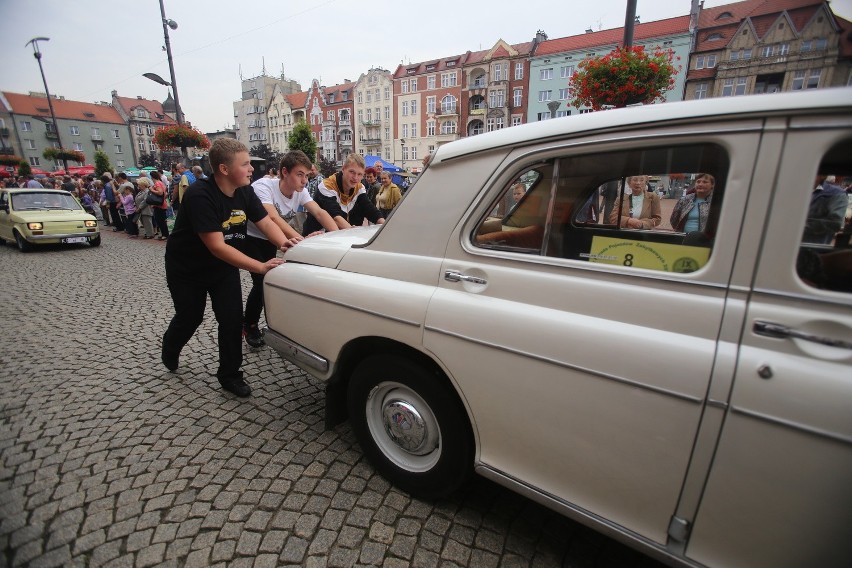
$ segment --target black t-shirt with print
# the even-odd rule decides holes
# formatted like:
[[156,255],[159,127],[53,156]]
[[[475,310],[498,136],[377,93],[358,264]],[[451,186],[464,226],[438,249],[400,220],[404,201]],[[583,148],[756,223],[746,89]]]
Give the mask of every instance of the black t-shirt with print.
[[238,188],[230,199],[217,187],[214,178],[197,180],[185,192],[173,229],[168,238],[165,257],[167,270],[191,276],[198,275],[207,278],[214,278],[237,268],[215,257],[204,244],[198,234],[204,232],[222,232],[226,243],[240,250],[246,238],[247,221],[257,222],[267,216],[267,212],[249,184]]

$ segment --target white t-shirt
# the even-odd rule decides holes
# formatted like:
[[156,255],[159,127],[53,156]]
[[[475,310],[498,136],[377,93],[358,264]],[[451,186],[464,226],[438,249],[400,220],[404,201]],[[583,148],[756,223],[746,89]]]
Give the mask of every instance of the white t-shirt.
[[[305,205],[313,200],[306,188],[294,192],[291,198],[286,198],[281,192],[279,188],[279,178],[268,178],[264,177],[255,181],[252,186],[257,196],[264,205],[269,204],[273,205],[280,216],[286,220],[287,215],[298,210],[300,206]],[[255,224],[249,221],[247,228],[247,235],[258,238],[266,239],[266,236],[257,228]]]

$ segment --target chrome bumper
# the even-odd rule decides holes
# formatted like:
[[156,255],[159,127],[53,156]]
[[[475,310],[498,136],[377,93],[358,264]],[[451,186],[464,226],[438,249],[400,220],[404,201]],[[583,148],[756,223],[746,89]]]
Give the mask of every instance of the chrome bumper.
[[309,367],[321,374],[326,374],[329,368],[329,364],[328,360],[318,355],[278,333],[266,327],[264,330],[264,338],[265,342],[283,357],[297,365],[304,367]]
[[88,238],[90,240],[99,235],[99,232],[83,232],[81,233],[65,233],[59,234],[37,235],[29,235],[29,239],[33,241],[50,240],[60,240],[65,238],[84,237]]

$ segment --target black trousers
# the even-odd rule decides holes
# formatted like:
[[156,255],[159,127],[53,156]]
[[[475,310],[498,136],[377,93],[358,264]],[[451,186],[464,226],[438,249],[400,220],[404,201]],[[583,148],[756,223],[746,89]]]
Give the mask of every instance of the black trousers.
[[178,355],[203,321],[207,295],[211,298],[212,308],[218,324],[219,365],[216,375],[221,381],[239,377],[242,360],[242,293],[239,275],[239,271],[235,268],[213,277],[194,274],[190,276],[169,267],[168,261],[166,267],[167,284],[174,304],[175,314],[170,323],[164,336],[164,348],[168,354]]
[[[257,325],[264,306],[263,301],[263,283],[264,275],[254,273],[250,273],[253,285],[246,301],[245,309],[244,322],[249,325]],[[241,248],[242,252],[254,259],[265,263],[276,256],[277,251],[277,247],[265,239],[247,236]]]
[[124,225],[118,212],[118,207],[117,202],[109,202],[110,217],[112,221],[115,228],[120,231],[124,230]]
[[169,232],[167,222],[167,210],[157,207],[153,207],[154,219],[154,224],[160,231],[160,233],[163,238],[167,238],[169,236]]

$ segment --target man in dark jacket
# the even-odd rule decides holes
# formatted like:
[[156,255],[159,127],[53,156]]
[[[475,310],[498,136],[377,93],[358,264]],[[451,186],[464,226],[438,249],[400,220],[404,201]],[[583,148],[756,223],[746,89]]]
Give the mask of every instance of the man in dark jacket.
[[802,241],[808,243],[831,244],[836,233],[842,229],[848,201],[845,191],[840,187],[833,184],[834,176],[818,175],[815,181],[816,186],[812,193],[808,211],[808,215]]

